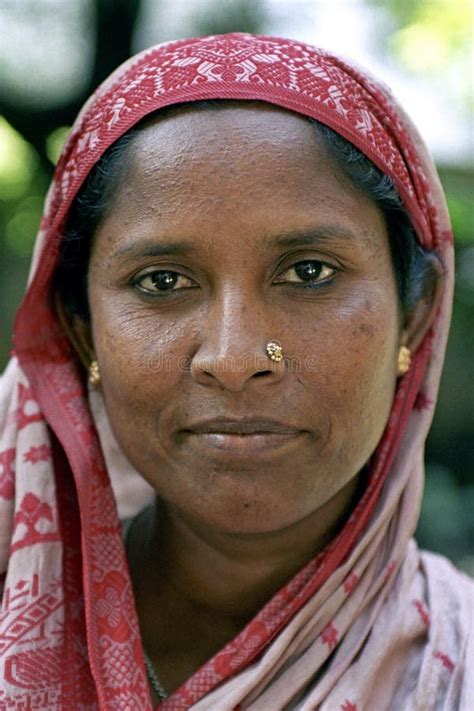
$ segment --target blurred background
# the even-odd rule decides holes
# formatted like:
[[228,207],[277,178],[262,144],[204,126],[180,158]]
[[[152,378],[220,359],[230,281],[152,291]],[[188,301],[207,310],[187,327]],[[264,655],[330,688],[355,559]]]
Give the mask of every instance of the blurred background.
[[102,79],[130,55],[160,41],[212,33],[245,31],[286,36],[319,45],[355,61],[386,81],[417,124],[434,155],[448,199],[457,247],[457,280],[453,322],[437,410],[427,445],[427,485],[417,537],[422,546],[443,553],[474,575],[474,215],[473,58],[474,0],[205,0],[0,0],[0,371],[8,359],[13,318],[25,287],[31,253],[46,191],[64,138],[83,102]]

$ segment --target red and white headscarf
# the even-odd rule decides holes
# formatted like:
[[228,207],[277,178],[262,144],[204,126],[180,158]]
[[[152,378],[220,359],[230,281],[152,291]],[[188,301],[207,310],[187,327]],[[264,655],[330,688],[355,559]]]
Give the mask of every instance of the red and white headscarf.
[[110,145],[147,114],[179,102],[217,98],[266,101],[322,121],[353,143],[393,180],[410,215],[421,245],[437,251],[448,271],[441,308],[408,373],[399,380],[386,430],[370,461],[370,479],[365,492],[338,536],[261,610],[240,633],[159,706],[164,711],[188,709],[275,711],[282,709],[359,711],[393,709],[430,711],[474,708],[472,620],[473,584],[441,557],[419,552],[413,539],[422,497],[424,444],[433,415],[450,320],[453,283],[453,244],[445,202],[432,161],[412,124],[397,106],[388,89],[336,57],[296,41],[240,34],[174,41],[148,50],[126,62],[96,91],[79,115],[64,149],[49,192],[35,250],[29,285],[15,324],[14,353],[0,384],[0,567],[3,583],[0,629],[0,710],[152,709],[135,608],[113,488],[114,448],[104,409],[90,407],[85,375],[53,309],[52,281],[68,209],[91,168]]

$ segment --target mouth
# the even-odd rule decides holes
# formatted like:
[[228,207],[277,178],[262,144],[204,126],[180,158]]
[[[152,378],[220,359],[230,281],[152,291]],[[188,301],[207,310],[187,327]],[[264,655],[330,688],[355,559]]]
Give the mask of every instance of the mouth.
[[306,432],[287,423],[269,419],[246,418],[242,419],[217,418],[193,424],[184,431],[190,443],[202,451],[207,451],[208,457],[211,453],[233,458],[271,455],[277,452],[281,454],[283,449],[294,445],[299,442]]

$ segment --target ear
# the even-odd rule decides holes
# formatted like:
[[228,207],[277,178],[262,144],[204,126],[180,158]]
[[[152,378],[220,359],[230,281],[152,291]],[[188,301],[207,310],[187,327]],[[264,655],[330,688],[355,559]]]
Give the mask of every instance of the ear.
[[420,295],[418,299],[408,312],[404,329],[402,330],[400,344],[406,346],[413,354],[418,349],[432,324],[439,309],[444,291],[446,271],[440,259],[435,253],[426,253],[426,263],[419,291]]
[[54,298],[56,311],[61,325],[69,339],[81,362],[87,370],[91,362],[95,357],[90,323],[78,315],[73,313],[64,305],[58,292],[56,292]]

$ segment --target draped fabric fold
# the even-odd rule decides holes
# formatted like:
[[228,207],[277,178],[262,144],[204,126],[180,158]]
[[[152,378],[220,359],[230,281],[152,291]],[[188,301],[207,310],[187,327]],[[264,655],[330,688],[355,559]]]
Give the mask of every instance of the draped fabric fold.
[[240,33],[166,43],[147,50],[125,63],[97,90],[80,113],[62,153],[47,199],[35,250],[27,292],[18,312],[14,333],[14,353],[0,384],[0,569],[3,590],[0,623],[0,709],[151,709],[136,612],[117,510],[124,510],[123,492],[136,486],[138,508],[151,494],[113,439],[100,393],[88,393],[85,377],[55,312],[52,283],[68,209],[91,168],[110,145],[145,116],[171,104],[207,99],[261,100],[315,118],[350,140],[393,180],[410,215],[422,246],[436,251],[445,265],[447,278],[441,307],[407,374],[399,380],[386,430],[369,463],[368,487],[338,536],[273,597],[240,633],[159,706],[165,711],[217,709],[357,711],[364,709],[474,709],[474,685],[467,672],[467,659],[474,659],[472,636],[473,584],[440,556],[419,552],[413,539],[423,492],[424,444],[433,415],[450,321],[454,272],[452,238],[445,201],[434,167],[418,133],[385,87],[335,56],[296,41]]

